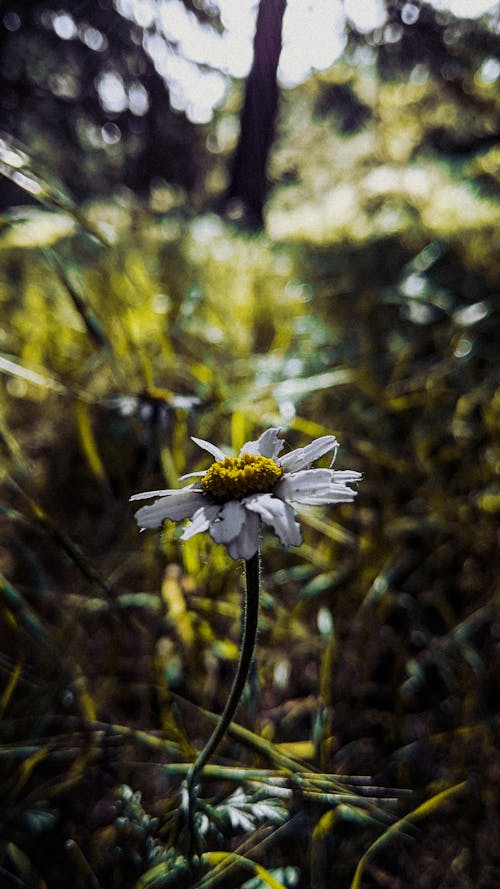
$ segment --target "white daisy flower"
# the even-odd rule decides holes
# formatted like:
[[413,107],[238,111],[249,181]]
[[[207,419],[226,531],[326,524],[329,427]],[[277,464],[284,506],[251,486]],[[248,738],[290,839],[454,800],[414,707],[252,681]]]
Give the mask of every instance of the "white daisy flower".
[[138,510],[134,517],[142,530],[160,527],[164,519],[179,521],[190,517],[191,521],[180,538],[186,540],[201,532],[208,531],[216,543],[224,544],[232,558],[249,560],[257,552],[262,524],[270,526],[284,546],[299,546],[303,540],[292,503],[320,505],[352,501],[357,493],[349,485],[362,479],[357,471],[310,468],[312,463],[325,454],[333,451],[332,465],[338,446],[336,438],[332,435],[320,437],[305,447],[294,450],[279,458],[285,442],[278,437],[279,429],[269,428],[255,441],[249,441],[242,447],[238,457],[228,457],[214,444],[192,437],[195,443],[212,455],[214,461],[207,471],[184,476],[197,479],[181,489],[170,489],[138,493],[129,499],[138,500],[159,497],[156,502]]

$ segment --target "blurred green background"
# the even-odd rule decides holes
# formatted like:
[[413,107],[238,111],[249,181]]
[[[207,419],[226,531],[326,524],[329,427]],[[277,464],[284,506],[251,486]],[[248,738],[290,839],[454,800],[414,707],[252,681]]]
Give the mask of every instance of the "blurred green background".
[[[338,3],[343,47],[334,64],[307,71],[293,85],[276,72],[291,1],[261,0],[255,27],[254,60],[246,76],[233,77],[208,59],[188,59],[174,22],[201,28],[208,47],[231,27],[216,2],[29,3],[13,0],[0,5],[0,302],[1,440],[0,557],[0,886],[39,889],[160,889],[170,886],[325,889],[494,889],[500,882],[498,795],[498,453],[499,105],[499,5],[461,4],[462,18],[452,4],[386,1],[373,28]],[[263,542],[263,596],[255,670],[235,729],[219,750],[201,791],[213,808],[205,855],[191,874],[170,826],[181,776],[171,764],[190,762],[211,734],[211,713],[221,713],[238,660],[242,569],[205,535],[180,544],[181,528],[167,521],[163,532],[139,534],[128,497],[141,490],[178,486],[178,476],[208,466],[191,434],[235,450],[269,426],[279,426],[290,448],[332,432],[341,443],[336,466],[364,472],[355,504],[301,512],[303,547],[284,551],[271,534]],[[189,71],[199,73],[198,89],[221,93],[204,107],[181,92]],[[358,800],[356,776],[367,776],[394,801]],[[284,779],[266,806],[270,776]],[[258,770],[253,784],[240,769]]]

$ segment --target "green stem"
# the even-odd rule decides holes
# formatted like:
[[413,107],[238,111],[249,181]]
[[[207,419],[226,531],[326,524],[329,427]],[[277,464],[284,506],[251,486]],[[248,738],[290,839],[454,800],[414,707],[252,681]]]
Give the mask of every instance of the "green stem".
[[224,710],[219,722],[205,746],[189,770],[185,780],[189,797],[192,797],[196,778],[218,746],[231,722],[240,701],[245,685],[254,654],[257,632],[260,592],[260,566],[259,549],[251,559],[245,561],[246,577],[246,587],[244,605],[242,616],[242,634],[239,665]]

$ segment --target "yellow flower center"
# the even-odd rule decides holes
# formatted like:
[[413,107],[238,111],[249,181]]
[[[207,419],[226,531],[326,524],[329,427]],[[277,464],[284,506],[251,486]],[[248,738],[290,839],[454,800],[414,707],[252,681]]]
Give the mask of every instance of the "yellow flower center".
[[224,503],[230,500],[237,500],[255,493],[271,492],[283,475],[283,469],[272,458],[244,453],[239,457],[229,457],[213,463],[201,480],[201,485],[204,492],[217,503]]

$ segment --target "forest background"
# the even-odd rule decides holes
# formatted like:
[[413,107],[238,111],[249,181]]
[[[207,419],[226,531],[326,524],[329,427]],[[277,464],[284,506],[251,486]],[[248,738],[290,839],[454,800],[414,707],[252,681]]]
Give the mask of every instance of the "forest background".
[[[497,5],[459,17],[444,3],[386,1],[376,28],[342,17],[343,50],[334,62],[287,86],[278,77],[286,0],[260,0],[252,64],[247,76],[234,77],[207,59],[188,59],[171,22],[182,14],[211,41],[224,35],[225,23],[215,0],[128,3],[9,0],[0,4],[0,244],[1,498],[0,579],[0,886],[36,889],[160,889],[172,886],[428,889],[492,889],[499,884],[498,624],[498,355],[500,11]],[[184,764],[203,746],[227,696],[238,657],[241,569],[205,535],[180,544],[180,529],[168,521],[162,533],[139,534],[127,498],[136,491],[175,486],[183,473],[206,468],[191,434],[234,450],[269,426],[279,426],[290,448],[334,432],[341,444],[336,466],[364,473],[355,504],[301,513],[304,544],[284,551],[271,534],[263,542],[263,594],[255,670],[245,702],[202,782],[207,807],[206,852],[191,868],[170,827]],[[201,78],[191,100],[181,90],[187,69]],[[207,112],[197,101],[207,83],[216,98]]]

